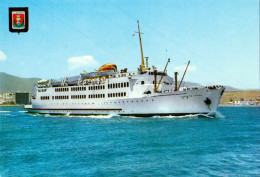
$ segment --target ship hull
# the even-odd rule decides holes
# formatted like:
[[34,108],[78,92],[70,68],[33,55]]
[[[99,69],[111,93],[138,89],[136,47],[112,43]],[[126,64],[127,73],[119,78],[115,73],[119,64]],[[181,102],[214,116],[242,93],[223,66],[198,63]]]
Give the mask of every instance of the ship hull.
[[157,115],[162,116],[172,115],[173,116],[177,116],[193,114],[209,114],[214,116],[218,106],[219,102],[224,91],[223,87],[214,89],[210,89],[204,88],[200,89],[172,92],[149,95],[145,97],[135,98],[125,98],[109,100],[102,100],[93,102],[89,101],[81,101],[77,103],[68,103],[60,105],[47,104],[43,105],[32,104],[32,107],[24,107],[30,113],[35,113],[57,115],[108,115],[135,116],[148,117]]

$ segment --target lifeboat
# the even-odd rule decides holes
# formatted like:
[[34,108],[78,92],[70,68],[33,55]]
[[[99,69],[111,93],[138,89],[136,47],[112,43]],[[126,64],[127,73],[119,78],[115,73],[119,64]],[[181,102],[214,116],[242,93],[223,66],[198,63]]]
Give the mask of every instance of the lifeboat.
[[117,70],[117,65],[112,63],[107,63],[109,64],[105,64],[100,67],[98,71],[98,72],[111,71],[112,70],[116,72]]

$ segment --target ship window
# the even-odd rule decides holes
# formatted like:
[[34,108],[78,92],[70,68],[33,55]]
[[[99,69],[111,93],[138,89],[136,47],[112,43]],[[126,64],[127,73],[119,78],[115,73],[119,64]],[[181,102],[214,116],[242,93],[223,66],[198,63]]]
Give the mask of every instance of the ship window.
[[98,94],[98,98],[100,98],[100,94]]
[[123,91],[121,94],[121,97],[123,97]]
[[105,98],[105,94],[103,94],[103,98]]
[[129,82],[127,82],[127,87],[129,87]]
[[118,88],[120,88],[120,83],[116,84],[118,85]]
[[124,92],[124,96],[126,96],[126,92]]
[[143,81],[141,81],[142,86],[145,82]]
[[113,93],[113,97],[115,97],[115,93]]
[[122,87],[126,87],[126,82],[122,83],[125,85]]
[[123,83],[121,83],[121,89],[123,87]]

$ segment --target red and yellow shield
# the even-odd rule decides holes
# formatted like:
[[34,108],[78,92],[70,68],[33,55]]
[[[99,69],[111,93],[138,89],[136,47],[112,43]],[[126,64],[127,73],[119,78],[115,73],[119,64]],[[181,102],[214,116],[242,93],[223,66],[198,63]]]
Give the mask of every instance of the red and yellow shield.
[[13,11],[12,14],[12,28],[15,29],[24,29],[25,27],[25,22],[26,24],[25,17],[25,12],[23,11]]

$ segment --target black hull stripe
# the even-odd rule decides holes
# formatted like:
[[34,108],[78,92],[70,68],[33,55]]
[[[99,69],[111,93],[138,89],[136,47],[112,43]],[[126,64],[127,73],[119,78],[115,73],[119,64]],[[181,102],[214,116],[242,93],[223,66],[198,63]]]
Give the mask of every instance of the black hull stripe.
[[[209,112],[205,112],[203,113],[162,113],[146,114],[118,114],[118,116],[129,116],[140,117],[144,117],[161,116],[179,116],[196,115],[204,117],[203,116],[203,115],[207,115],[208,113]],[[79,114],[72,113],[68,115],[73,116],[89,116],[94,115],[92,116],[106,115],[110,115],[108,114]],[[59,115],[66,115],[66,113],[38,113],[38,114],[42,114]],[[35,113],[37,112],[28,112],[31,113]],[[215,114],[214,114],[210,116],[215,116]]]

